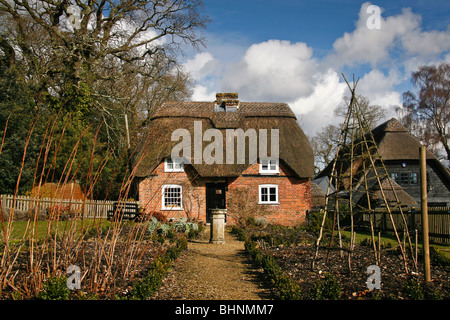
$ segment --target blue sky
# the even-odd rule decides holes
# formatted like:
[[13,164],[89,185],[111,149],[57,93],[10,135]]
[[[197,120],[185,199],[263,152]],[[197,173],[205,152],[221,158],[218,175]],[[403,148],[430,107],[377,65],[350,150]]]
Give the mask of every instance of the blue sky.
[[[207,46],[200,51],[188,55],[184,65],[196,82],[193,100],[212,101],[216,92],[238,92],[241,100],[252,101],[273,101],[289,103],[306,133],[312,136],[325,125],[340,122],[333,115],[333,110],[348,92],[341,73],[351,80],[353,74],[360,79],[359,92],[386,110],[386,117],[396,116],[395,108],[401,105],[401,92],[411,89],[410,74],[421,65],[438,63],[442,61],[450,62],[450,1],[374,1],[370,2],[347,0],[342,1],[332,0],[299,1],[289,0],[260,0],[256,1],[242,0],[215,1],[205,0],[205,13],[212,19],[206,30]],[[380,29],[369,29],[366,22],[373,12],[366,12],[370,4],[380,8]]]

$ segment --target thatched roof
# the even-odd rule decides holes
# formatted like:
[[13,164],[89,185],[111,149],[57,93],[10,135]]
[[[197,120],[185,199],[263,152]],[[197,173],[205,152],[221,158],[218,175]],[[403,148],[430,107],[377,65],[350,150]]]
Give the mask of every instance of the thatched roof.
[[[237,102],[237,107],[232,112],[218,111],[218,104],[214,102],[167,102],[161,105],[152,117],[147,136],[143,140],[137,154],[135,162],[138,166],[136,173],[137,177],[147,177],[165,157],[169,157],[173,147],[181,141],[171,141],[171,134],[176,129],[187,129],[191,135],[192,150],[194,150],[194,121],[201,121],[203,134],[209,128],[219,129],[224,139],[223,144],[224,150],[223,154],[224,164],[205,164],[204,161],[200,164],[191,163],[198,174],[203,177],[237,177],[250,165],[246,159],[246,164],[225,164],[226,153],[225,148],[226,129],[255,129],[257,133],[259,129],[267,129],[268,142],[267,147],[269,155],[271,146],[270,137],[271,129],[279,129],[279,160],[292,171],[294,175],[304,178],[310,178],[314,175],[313,152],[307,137],[299,126],[296,117],[288,105],[283,103],[267,103],[241,102]],[[210,141],[203,141],[203,149],[211,143]],[[246,152],[248,157],[248,140],[246,146]]]
[[[407,129],[395,118],[392,118],[373,129],[371,133],[377,146],[378,153],[383,161],[398,160],[420,160],[420,147],[422,146],[419,140],[409,134]],[[435,156],[433,153],[427,150],[426,155],[427,161],[433,165],[450,181],[450,173]],[[330,176],[334,160],[316,177]],[[349,173],[349,164],[349,160],[342,156],[338,161],[343,161],[343,170]],[[362,160],[359,158],[354,160],[354,165],[353,172],[359,170],[362,165]]]
[[[393,118],[374,128],[371,133],[377,146],[377,151],[383,161],[419,161],[421,144],[419,140],[410,135],[405,127],[401,125],[399,121]],[[370,164],[366,148],[362,156],[361,150],[360,146],[354,148],[354,155],[353,168],[350,168],[350,158],[348,149],[346,155],[340,155],[337,159],[337,163],[336,168],[341,168],[339,183],[340,190],[349,190],[350,180],[350,173],[352,170],[353,182],[352,188],[355,194],[353,198],[354,202],[363,201],[367,202],[362,195],[365,191],[364,182],[363,184],[364,176],[363,164],[365,164],[369,192],[371,195],[371,201],[376,202],[381,199],[381,194],[378,183],[374,177],[374,171]],[[427,160],[427,164],[440,172],[446,181],[450,183],[450,174],[443,164],[428,150],[426,154]],[[397,183],[393,182],[395,192],[400,199],[400,205],[416,205],[415,200],[402,188]],[[387,180],[383,180],[382,186],[387,199],[391,202],[395,201],[394,192]],[[334,163],[335,158],[316,178],[329,177]],[[377,167],[377,173],[384,174],[382,168]],[[355,141],[355,145],[358,146],[359,141]],[[378,166],[379,162],[374,164]]]
[[[385,206],[383,196],[384,195],[389,205],[395,206],[397,205],[402,206],[406,206],[410,207],[417,206],[417,203],[401,186],[391,179],[386,176],[381,182],[381,187],[378,183],[374,184],[370,190],[369,189],[370,200],[372,204],[372,207],[376,207],[378,203],[381,206]],[[360,205],[365,206],[367,203],[367,197],[362,197],[360,201]],[[381,189],[383,190],[382,195]]]
[[[378,151],[383,160],[419,160],[420,156],[419,148],[421,147],[421,143],[416,138],[409,134],[407,129],[395,118],[391,118],[371,131],[378,146]],[[431,151],[427,151],[427,159],[435,159],[435,157]]]

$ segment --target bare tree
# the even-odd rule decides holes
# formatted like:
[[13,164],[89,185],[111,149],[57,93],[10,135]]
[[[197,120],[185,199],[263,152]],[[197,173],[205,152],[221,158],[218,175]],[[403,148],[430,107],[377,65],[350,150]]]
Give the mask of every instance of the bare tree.
[[[90,1],[72,0],[0,0],[0,13],[13,21],[14,30],[10,30],[16,41],[16,47],[11,44],[3,46],[12,58],[11,48],[18,48],[27,60],[27,54],[34,55],[35,46],[26,41],[29,37],[29,32],[35,30],[46,36],[53,44],[52,52],[46,52],[50,56],[59,56],[57,60],[63,63],[65,68],[61,69],[61,65],[54,65],[49,72],[53,75],[65,73],[67,77],[78,80],[88,74],[96,78],[108,79],[112,76],[109,72],[110,63],[128,63],[138,61],[141,68],[151,61],[145,59],[162,52],[169,53],[184,43],[196,46],[202,43],[202,38],[198,36],[197,31],[205,26],[207,20],[201,13],[201,0],[150,0],[146,1],[134,0],[94,0]],[[2,41],[8,41],[9,37],[2,36]]]
[[[381,106],[377,105],[371,105],[369,99],[361,95],[357,95],[356,100],[357,98],[358,105],[361,111],[364,116],[365,123],[362,125],[371,130],[374,128],[380,120],[382,120],[385,116],[385,110]],[[339,117],[344,118],[348,111],[349,106],[351,99],[350,97],[343,97],[344,102],[337,107],[334,111],[334,114]]]
[[[315,167],[316,171],[319,171],[328,165],[336,155],[336,151],[341,131],[342,125],[335,126],[330,124],[322,128],[314,137],[310,139],[315,157]],[[369,100],[365,97],[361,95],[357,95],[357,101],[366,121],[367,122],[363,125],[369,129],[373,129],[377,124],[381,120],[386,116],[384,110],[381,106],[375,105],[371,105]],[[338,117],[345,118],[347,113],[350,102],[350,97],[344,97],[342,103],[334,109],[334,114]],[[345,141],[345,143],[349,143],[352,141]],[[346,138],[351,139],[351,136]]]
[[410,111],[405,120],[406,124],[417,123],[421,123],[427,133],[428,137],[420,137],[421,139],[425,138],[427,144],[435,145],[437,143],[442,143],[447,155],[447,160],[450,160],[450,146],[448,141],[450,134],[450,64],[442,63],[437,66],[421,66],[416,72],[412,73],[411,79],[415,87],[417,87],[417,94],[409,91],[403,93],[403,107]]
[[315,162],[315,169],[317,173],[324,168],[332,161],[336,153],[336,150],[339,140],[340,129],[336,126],[330,124],[322,128],[314,137],[310,139],[314,154]]
[[202,13],[202,0],[93,0],[89,1],[75,0],[0,0],[0,57],[3,64],[21,70],[23,78],[34,88],[36,105],[40,108],[63,108],[69,111],[79,111],[93,115],[90,120],[104,123],[108,139],[114,142],[118,140],[114,135],[122,135],[124,113],[128,113],[132,129],[136,132],[145,127],[155,105],[167,99],[186,98],[189,94],[190,79],[178,66],[177,57],[186,45],[198,47],[203,44],[201,32],[208,20]]

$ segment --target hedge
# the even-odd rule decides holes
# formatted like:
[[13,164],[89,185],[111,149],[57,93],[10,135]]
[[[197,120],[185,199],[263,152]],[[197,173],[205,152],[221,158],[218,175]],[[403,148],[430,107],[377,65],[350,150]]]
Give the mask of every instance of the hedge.
[[278,296],[282,300],[301,300],[301,288],[289,275],[285,273],[277,263],[274,257],[270,254],[263,254],[257,246],[255,242],[247,238],[245,241],[245,249],[253,259],[256,265],[263,268],[265,272],[271,280],[272,283]]
[[145,278],[141,281],[133,285],[133,287],[128,297],[129,299],[136,300],[145,300],[153,296],[155,292],[159,289],[163,280],[173,261],[177,259],[181,252],[187,248],[187,239],[183,237],[178,239],[176,245],[171,247],[166,250],[164,254],[155,258],[151,264],[149,268],[148,272]]

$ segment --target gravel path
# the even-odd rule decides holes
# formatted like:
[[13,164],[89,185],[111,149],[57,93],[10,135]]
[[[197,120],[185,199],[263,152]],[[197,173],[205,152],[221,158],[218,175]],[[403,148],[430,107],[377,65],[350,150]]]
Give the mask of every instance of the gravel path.
[[208,233],[202,239],[189,242],[187,250],[181,255],[167,275],[159,291],[154,298],[158,300],[264,300],[273,299],[270,288],[262,271],[254,268],[244,252],[244,242],[237,240],[235,236],[225,233],[225,244],[210,244]]

